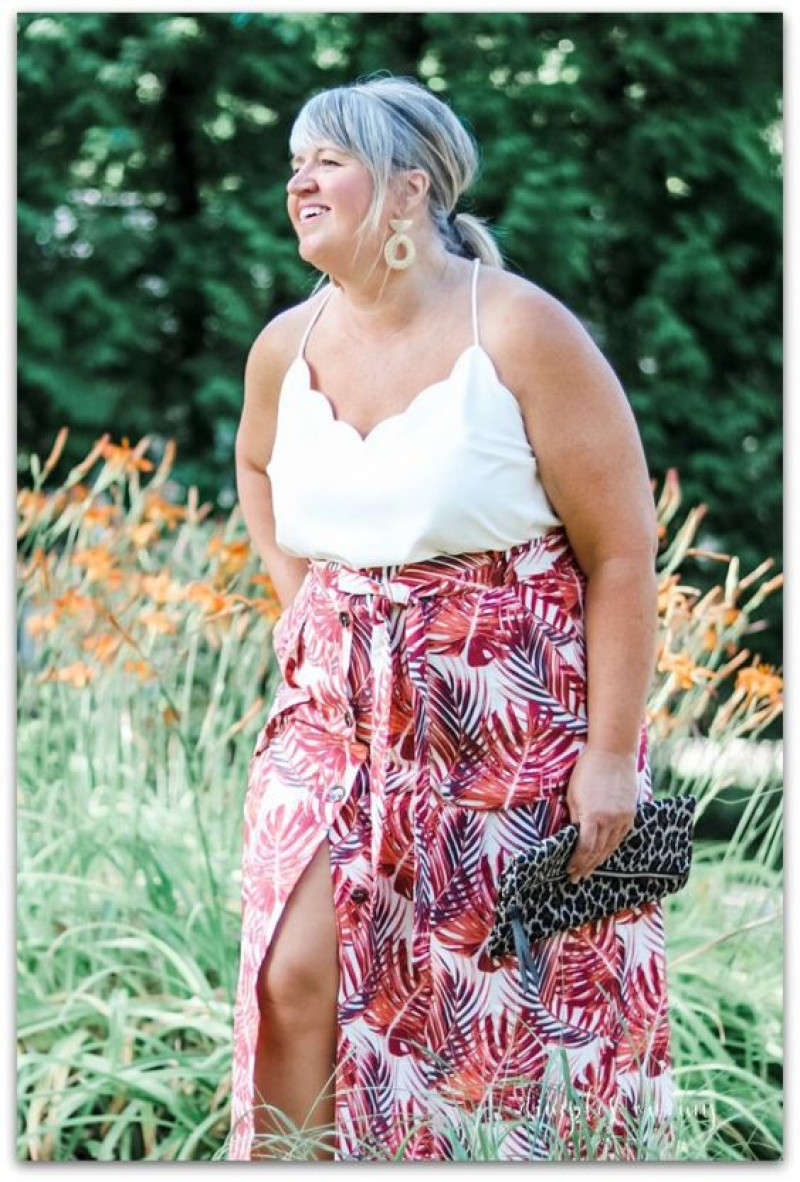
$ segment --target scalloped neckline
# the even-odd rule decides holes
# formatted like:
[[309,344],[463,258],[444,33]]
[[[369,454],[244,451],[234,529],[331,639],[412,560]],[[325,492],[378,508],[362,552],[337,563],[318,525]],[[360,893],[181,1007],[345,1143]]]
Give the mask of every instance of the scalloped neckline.
[[454,362],[450,371],[446,377],[430,384],[418,392],[404,409],[386,416],[377,423],[364,435],[350,423],[337,417],[330,397],[312,385],[310,366],[301,352],[295,357],[292,366],[298,364],[302,366],[305,375],[304,390],[319,399],[327,410],[330,424],[337,428],[343,428],[353,436],[362,447],[368,445],[376,434],[384,428],[402,424],[419,405],[424,405],[425,396],[452,381],[459,367],[466,358],[476,350],[488,363],[496,385],[510,397],[521,416],[521,409],[516,398],[510,390],[500,382],[497,372],[491,357],[479,343],[473,341],[463,349]]

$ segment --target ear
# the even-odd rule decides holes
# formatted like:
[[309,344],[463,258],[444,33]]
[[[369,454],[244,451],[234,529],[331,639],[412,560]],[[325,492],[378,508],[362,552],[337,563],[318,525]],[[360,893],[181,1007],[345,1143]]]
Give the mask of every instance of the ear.
[[430,187],[430,179],[427,173],[420,169],[408,169],[401,172],[396,179],[395,191],[404,217],[415,213],[425,205]]

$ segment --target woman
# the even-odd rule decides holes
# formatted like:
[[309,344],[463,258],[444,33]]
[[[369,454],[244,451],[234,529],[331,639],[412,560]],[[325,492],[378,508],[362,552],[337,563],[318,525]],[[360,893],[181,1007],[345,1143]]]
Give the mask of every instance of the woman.
[[[539,987],[523,989],[514,956],[491,960],[486,951],[500,873],[511,857],[573,819],[581,826],[570,877],[586,876],[615,849],[632,825],[636,803],[651,798],[644,710],[655,654],[657,529],[651,487],[634,418],[612,369],[572,313],[534,283],[508,272],[485,225],[453,208],[477,171],[476,145],[448,106],[411,79],[377,78],[322,92],[305,104],[292,128],[288,211],[302,258],[330,282],[265,326],[250,351],[236,452],[240,499],[248,528],[285,607],[272,634],[282,679],[251,761],[245,812],[241,956],[235,1012],[231,1159],[274,1156],[280,1112],[305,1129],[334,1130],[318,1154],[342,1160],[376,1156],[428,1161],[464,1156],[470,1130],[483,1123],[501,1161],[563,1155],[636,1157],[643,1129],[670,1134],[672,1087],[661,907],[656,903],[538,942]],[[602,1130],[593,1143],[573,1140],[579,1128]]]

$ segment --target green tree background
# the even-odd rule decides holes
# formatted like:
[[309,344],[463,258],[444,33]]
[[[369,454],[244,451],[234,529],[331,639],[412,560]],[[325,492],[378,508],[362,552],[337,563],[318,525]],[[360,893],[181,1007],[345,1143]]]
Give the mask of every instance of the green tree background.
[[[482,148],[482,170],[464,206],[492,220],[510,267],[556,295],[580,317],[618,373],[638,419],[652,475],[660,484],[669,466],[679,469],[686,504],[709,505],[701,545],[740,556],[744,572],[769,555],[782,565],[782,240],[782,15],[774,13],[194,13],[19,14],[18,18],[18,443],[20,467],[32,451],[46,455],[60,426],[70,426],[70,439],[54,479],[83,457],[102,431],[133,440],[150,433],[159,449],[170,436],[179,444],[175,476],[225,514],[236,499],[232,447],[241,404],[243,364],[252,339],[273,314],[309,294],[317,275],[300,260],[285,210],[288,128],[309,94],[379,69],[417,77],[450,102],[472,128]],[[765,613],[769,626],[752,647],[774,664],[781,660],[780,600],[773,595]],[[718,578],[720,568],[698,559],[696,585]]]

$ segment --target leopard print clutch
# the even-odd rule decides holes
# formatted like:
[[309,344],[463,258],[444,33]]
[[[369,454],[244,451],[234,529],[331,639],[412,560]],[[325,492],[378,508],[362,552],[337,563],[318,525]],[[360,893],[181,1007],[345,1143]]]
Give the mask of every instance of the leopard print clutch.
[[586,878],[574,884],[568,878],[566,869],[578,838],[578,825],[569,824],[511,860],[500,877],[495,921],[486,947],[490,956],[498,958],[515,952],[519,960],[523,989],[527,989],[529,977],[538,988],[539,974],[530,946],[532,941],[655,900],[681,889],[688,880],[691,862],[693,826],[696,798],[690,794],[643,802],[637,809],[633,827],[613,853]]

